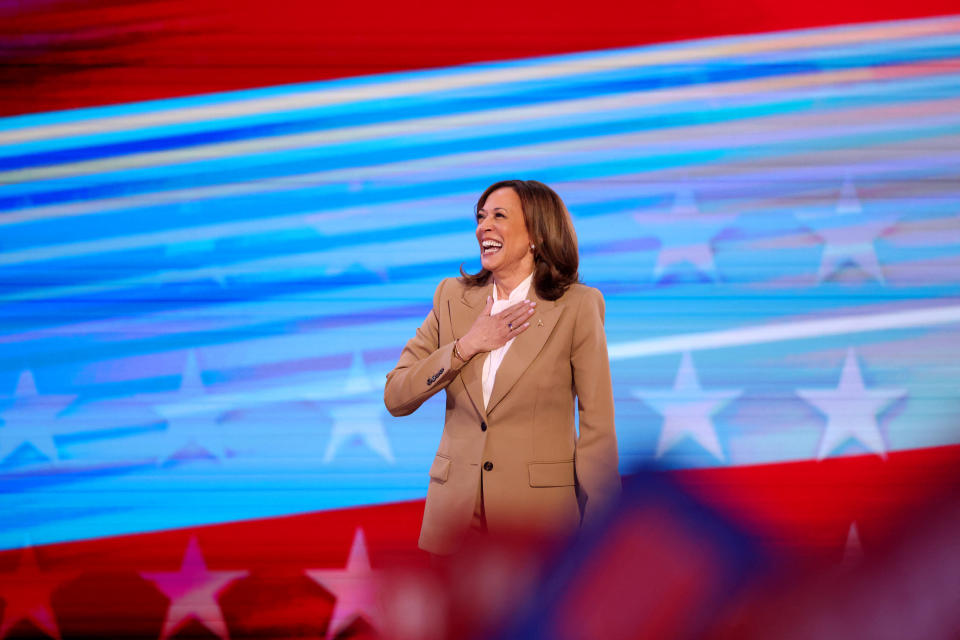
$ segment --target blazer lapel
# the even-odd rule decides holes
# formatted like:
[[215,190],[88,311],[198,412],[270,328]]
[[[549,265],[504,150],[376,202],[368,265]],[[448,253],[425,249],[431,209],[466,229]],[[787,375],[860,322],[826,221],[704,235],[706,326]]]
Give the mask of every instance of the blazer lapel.
[[[461,297],[450,301],[451,322],[456,336],[461,337],[468,331],[485,306],[490,286],[470,287],[464,289]],[[485,417],[482,388],[482,369],[486,354],[478,354],[462,367],[460,371],[460,379],[466,387],[467,393],[478,410]]]
[[515,385],[521,376],[541,350],[552,332],[563,310],[563,305],[559,302],[542,300],[536,294],[535,289],[532,285],[528,298],[537,302],[536,310],[530,319],[530,326],[522,333],[515,338],[497,372],[489,403],[486,409],[488,415],[503,398]]

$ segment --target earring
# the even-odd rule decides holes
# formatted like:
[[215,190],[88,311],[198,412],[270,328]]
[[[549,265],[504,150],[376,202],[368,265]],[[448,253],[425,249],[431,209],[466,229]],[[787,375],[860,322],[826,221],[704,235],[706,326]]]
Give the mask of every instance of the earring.
[[533,250],[535,249],[535,245],[531,243],[530,245],[530,249]]

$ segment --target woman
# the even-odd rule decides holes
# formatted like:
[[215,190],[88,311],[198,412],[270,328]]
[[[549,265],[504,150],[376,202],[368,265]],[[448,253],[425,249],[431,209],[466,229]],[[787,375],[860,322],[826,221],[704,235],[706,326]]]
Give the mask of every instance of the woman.
[[[446,391],[445,425],[436,457],[432,465],[419,546],[439,556],[454,553],[469,529],[496,532],[524,528],[546,533],[569,534],[600,511],[619,493],[613,395],[603,324],[604,301],[598,290],[579,284],[577,243],[572,221],[560,197],[546,185],[535,181],[510,180],[494,183],[478,198],[476,234],[483,268],[476,274],[443,280],[436,289],[431,312],[405,347],[396,366],[387,376],[384,402],[393,416],[409,415],[440,388]],[[573,416],[579,409],[579,438]]]

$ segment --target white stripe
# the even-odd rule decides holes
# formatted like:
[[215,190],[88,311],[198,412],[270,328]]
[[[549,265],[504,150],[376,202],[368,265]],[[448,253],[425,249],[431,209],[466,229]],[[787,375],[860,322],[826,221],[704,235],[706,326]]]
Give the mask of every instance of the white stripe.
[[[82,285],[30,289],[9,294],[0,294],[0,301],[6,302],[51,299],[63,296],[77,296],[143,285],[151,285],[255,275],[261,284],[267,282],[286,282],[294,272],[302,277],[321,277],[331,275],[328,271],[338,267],[345,271],[348,265],[366,263],[361,255],[377,256],[377,268],[385,269],[417,263],[425,255],[429,255],[431,261],[455,260],[468,260],[476,254],[464,252],[464,247],[472,248],[471,233],[459,233],[387,242],[372,242],[359,246],[350,246],[328,251],[273,256],[223,265],[217,265],[192,269],[174,269]],[[188,240],[194,240],[189,229],[176,232]],[[465,217],[465,227],[470,224]],[[412,263],[410,256],[416,256]],[[332,275],[340,275],[336,270]]]
[[610,360],[619,360],[689,351],[696,351],[820,337],[862,333],[875,331],[923,327],[960,322],[960,304],[951,306],[865,315],[859,315],[739,328],[726,330],[678,335],[614,344],[608,347]]
[[[757,344],[834,335],[851,334],[880,330],[901,329],[960,322],[960,305],[947,307],[797,322],[705,333],[681,335],[609,346],[610,360],[618,360],[653,355]],[[316,380],[303,383],[207,395],[202,403],[187,403],[178,408],[177,413],[181,415],[201,414],[227,406],[237,408],[308,399],[325,400],[343,396],[343,388],[318,384]],[[277,349],[276,353],[285,353],[284,349]],[[383,333],[369,328],[374,334]]]
[[[764,132],[763,144],[770,146],[779,141],[796,139],[798,131],[804,127],[819,127],[818,138],[836,137],[855,123],[861,123],[857,135],[873,130],[885,130],[898,123],[916,135],[926,127],[943,125],[933,118],[955,106],[956,100],[933,100],[905,105],[884,105],[818,113],[792,114],[705,125],[567,140],[501,150],[458,153],[395,163],[237,182],[30,208],[4,213],[0,218],[0,226],[27,223],[49,218],[62,218],[102,214],[110,211],[145,206],[156,206],[235,196],[296,190],[312,186],[378,178],[399,179],[406,175],[416,174],[419,182],[430,182],[423,172],[438,169],[451,170],[458,166],[462,168],[461,178],[478,173],[487,174],[491,160],[500,166],[508,153],[515,158],[542,158],[546,163],[536,169],[558,165],[558,153],[573,152],[584,158],[587,151],[647,148],[651,152],[650,145],[663,144],[674,151],[682,151],[680,141],[695,143],[692,148],[703,149],[708,147],[710,136],[721,136],[725,145],[732,134],[742,136]],[[16,252],[23,257],[6,256],[0,264],[36,260],[21,252]],[[916,152],[916,141],[899,142],[907,152]],[[953,136],[942,138],[939,142],[954,140]],[[530,171],[536,168],[528,164],[524,170]],[[795,157],[794,152],[783,156]]]
[[[526,106],[401,121],[197,146],[182,149],[132,154],[116,157],[0,172],[0,184],[11,184],[140,168],[199,162],[233,156],[278,152],[336,144],[344,144],[384,137],[396,137],[435,133],[461,128],[535,120],[594,112],[609,115],[621,110],[640,112],[645,107],[662,106],[677,102],[734,96],[741,98],[750,95],[816,88],[826,85],[835,91],[838,84],[883,80],[892,90],[893,84],[934,76],[938,82],[955,81],[957,76],[923,62],[886,67],[882,77],[872,68],[862,68],[822,72],[657,90],[647,90],[610,96],[595,97]],[[892,83],[888,76],[891,70],[900,70]],[[905,87],[904,91],[914,91],[914,87]]]
[[[258,235],[268,232],[315,227],[322,222],[322,217],[335,211],[328,210],[321,213],[307,212],[269,218],[220,223],[54,245],[48,245],[0,254],[0,266],[33,263],[189,242]],[[0,295],[0,301],[43,299],[59,295],[88,293],[170,278],[173,282],[217,275],[251,272],[251,264],[259,264],[264,257],[217,267],[152,273],[86,285],[32,289]],[[806,171],[791,168],[786,174],[803,187],[790,192],[795,195],[817,190],[819,185],[804,184],[803,179],[832,174],[832,156],[840,153],[851,167],[848,149],[840,149],[835,151],[791,156],[797,163],[812,168]],[[863,174],[883,173],[912,158],[916,150],[916,141],[907,141],[895,147],[883,146],[882,162],[858,166]],[[935,153],[932,145],[925,149],[922,164],[919,158],[910,169],[924,168],[929,172],[937,163],[945,167],[955,160],[956,136],[939,138],[936,143],[949,149],[945,154]],[[745,164],[736,171],[726,170],[718,174],[716,165],[709,167],[711,178],[739,176],[741,182],[747,174],[757,181],[776,179],[785,170],[757,171],[758,167]],[[665,183],[671,182],[673,170],[642,173],[647,184],[636,186],[632,195],[663,193]],[[479,165],[485,171],[482,160],[491,155],[484,153],[445,157],[445,168],[449,169],[462,161],[465,166],[462,177],[470,175],[468,168]],[[539,153],[562,164],[565,160],[560,156],[572,143],[552,144]],[[616,142],[634,148],[641,142],[633,136],[614,136]],[[323,184],[336,181],[335,176],[318,174],[315,182]],[[418,174],[421,163],[405,163],[411,174]],[[515,153],[524,158],[531,158],[531,148],[521,148]],[[261,191],[264,186],[238,182],[238,192],[243,186]],[[391,165],[375,168],[386,173],[401,171]],[[145,204],[158,204],[162,197],[153,193]],[[507,156],[501,151],[493,153],[502,164]],[[368,177],[367,172],[353,171],[353,177]],[[681,134],[674,132],[674,144],[679,145]],[[275,185],[275,189],[302,187],[297,179],[297,187]],[[782,130],[797,134],[797,129],[785,127]],[[687,176],[700,176],[687,167]],[[107,209],[105,201],[100,201],[100,211]],[[192,189],[196,198],[203,189]],[[735,191],[740,187],[734,184],[729,188]],[[438,160],[430,159],[429,164],[435,164]],[[212,189],[226,189],[224,185]],[[294,261],[303,257],[293,256]],[[337,210],[343,212],[356,209]]]
[[365,85],[219,103],[208,105],[23,128],[0,132],[0,145],[21,143],[52,138],[88,135],[194,122],[211,121],[268,113],[279,113],[363,101],[382,100],[425,93],[454,90],[488,85],[542,80],[586,73],[595,73],[637,66],[680,63],[768,52],[864,43],[877,40],[923,37],[953,33],[960,30],[960,17],[911,22],[895,22],[818,30],[806,30],[744,40],[735,38],[695,45],[690,47],[646,50],[608,55],[554,59],[538,64],[490,69],[469,69],[457,75],[446,75]]
[[[197,146],[182,149],[132,154],[118,157],[60,164],[0,172],[0,185],[87,175],[141,168],[207,161],[230,157],[361,142],[372,139],[424,135],[463,128],[533,121],[537,123],[551,118],[597,112],[610,116],[619,111],[638,111],[643,108],[699,99],[707,95],[714,99],[729,96],[745,97],[752,94],[827,86],[834,90],[838,83],[868,82],[877,79],[877,72],[869,68],[827,72],[820,72],[727,83],[699,85],[684,88],[634,92],[623,94],[534,105],[344,128]],[[924,76],[931,75],[930,64],[909,64],[899,68],[911,69]]]

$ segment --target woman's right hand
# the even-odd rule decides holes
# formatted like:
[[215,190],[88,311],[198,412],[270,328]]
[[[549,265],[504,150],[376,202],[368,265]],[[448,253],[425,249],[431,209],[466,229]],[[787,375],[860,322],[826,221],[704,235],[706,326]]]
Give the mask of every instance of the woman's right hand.
[[466,361],[479,353],[488,352],[501,347],[521,333],[529,327],[528,319],[533,313],[536,302],[525,300],[511,306],[499,313],[491,315],[493,303],[492,297],[488,295],[486,306],[465,335],[458,340],[459,352]]

